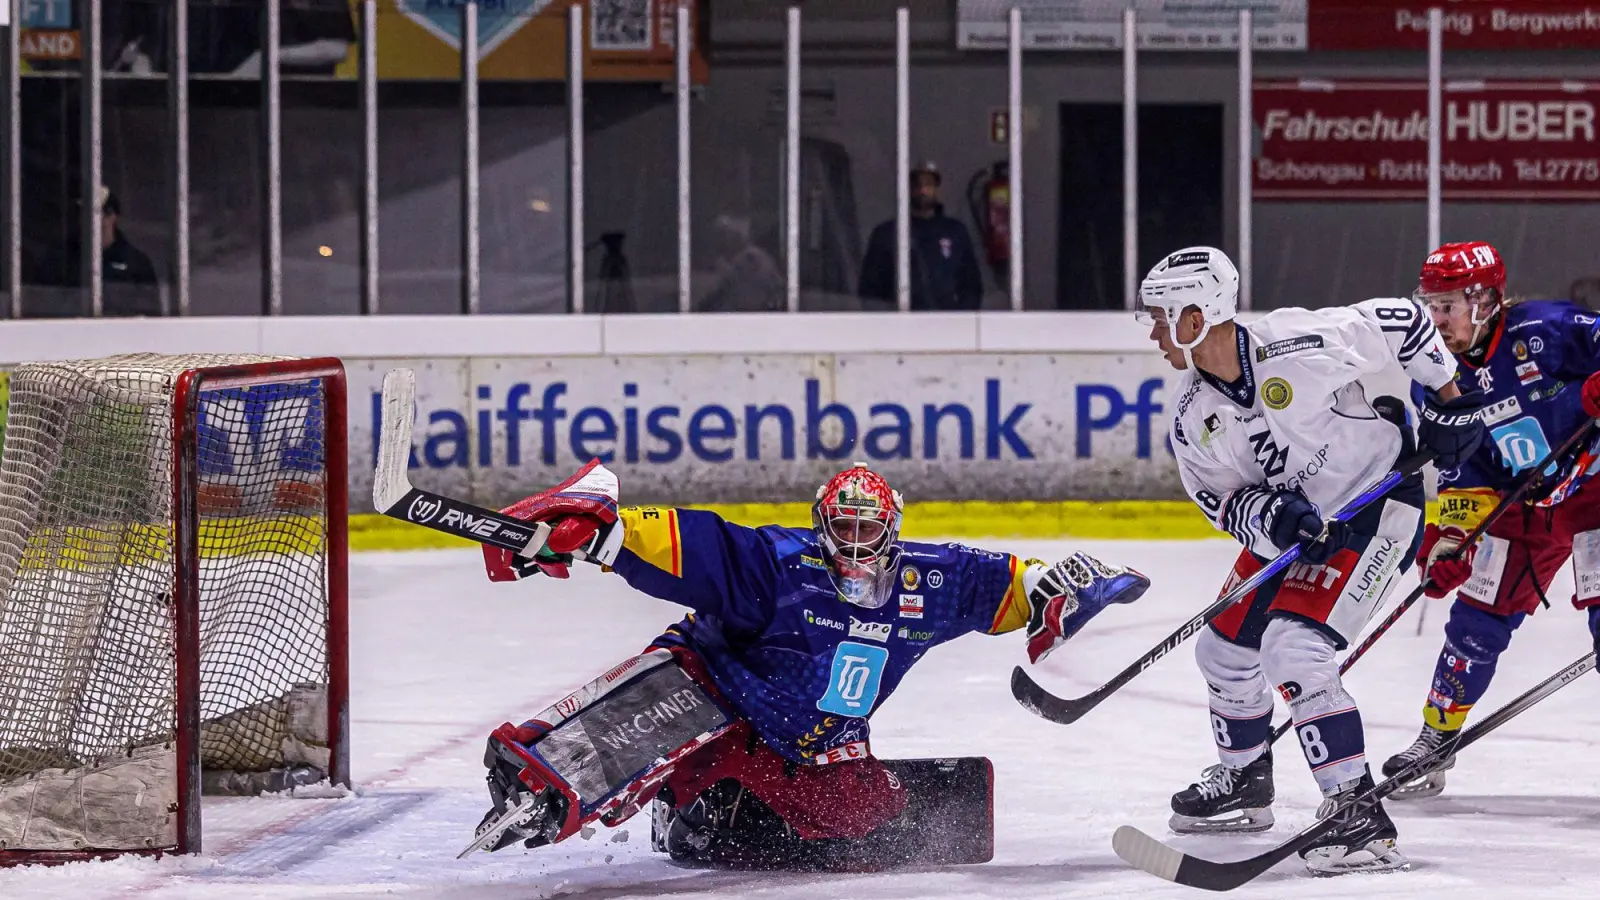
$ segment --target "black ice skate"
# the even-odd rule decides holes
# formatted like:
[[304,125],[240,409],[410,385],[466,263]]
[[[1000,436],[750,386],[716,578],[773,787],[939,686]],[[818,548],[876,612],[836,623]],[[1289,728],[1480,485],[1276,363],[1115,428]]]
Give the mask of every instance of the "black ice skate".
[[1390,796],[1398,800],[1421,799],[1436,796],[1443,791],[1445,784],[1445,772],[1455,765],[1455,757],[1451,751],[1460,735],[1459,731],[1442,731],[1425,724],[1422,731],[1410,747],[1391,757],[1383,764],[1382,771],[1385,777],[1392,777],[1408,766],[1421,759],[1439,756],[1442,749],[1444,755],[1443,762],[1419,777],[1411,780],[1393,792]]
[[1172,796],[1173,814],[1168,826],[1175,832],[1183,834],[1210,833],[1251,833],[1264,831],[1272,827],[1274,820],[1270,807],[1274,800],[1271,753],[1269,751],[1244,767],[1236,769],[1223,765],[1212,766],[1205,771],[1201,781]]
[[[1316,876],[1332,876],[1358,872],[1386,872],[1409,869],[1409,861],[1396,846],[1397,829],[1380,802],[1357,810],[1347,809],[1337,814],[1338,822],[1313,844],[1300,853],[1309,871]],[[1373,788],[1374,783],[1369,769],[1360,779],[1346,784],[1343,790],[1324,801],[1337,807],[1346,807],[1355,796]]]

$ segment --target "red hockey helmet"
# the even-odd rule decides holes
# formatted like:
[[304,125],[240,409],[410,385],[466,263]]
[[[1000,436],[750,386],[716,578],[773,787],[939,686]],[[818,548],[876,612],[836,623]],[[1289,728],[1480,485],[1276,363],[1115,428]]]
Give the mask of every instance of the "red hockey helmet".
[[890,594],[899,553],[897,545],[903,508],[902,496],[889,486],[886,480],[861,462],[834,476],[818,490],[813,511],[814,527],[830,572],[842,598],[865,609],[883,606]]
[[[1467,336],[1466,346],[1476,345],[1483,335],[1485,326],[1492,323],[1503,307],[1506,279],[1504,263],[1495,248],[1486,241],[1446,243],[1428,255],[1422,268],[1414,299],[1428,311],[1438,327],[1445,332],[1447,342]],[[1462,347],[1451,344],[1458,352]]]

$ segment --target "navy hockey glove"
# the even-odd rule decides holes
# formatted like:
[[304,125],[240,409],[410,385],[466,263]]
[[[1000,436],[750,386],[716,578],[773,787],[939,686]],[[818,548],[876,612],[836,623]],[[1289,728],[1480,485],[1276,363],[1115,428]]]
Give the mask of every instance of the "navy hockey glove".
[[1324,522],[1316,507],[1302,494],[1297,491],[1280,490],[1272,494],[1262,515],[1264,530],[1281,553],[1304,541],[1299,558],[1312,565],[1322,565],[1349,542],[1351,532],[1347,523],[1336,521]]
[[1442,400],[1434,391],[1424,391],[1425,402],[1420,410],[1418,437],[1420,448],[1434,452],[1434,464],[1441,470],[1456,469],[1477,451],[1486,438],[1486,429],[1479,414],[1486,400],[1481,392],[1465,393],[1451,400]]
[[1107,565],[1086,554],[1079,552],[1062,561],[1047,567],[1039,560],[1029,560],[1023,580],[1031,611],[1027,634],[1027,648],[1031,663],[1037,663],[1081,629],[1087,622],[1111,603],[1130,603],[1138,599],[1150,586],[1149,578],[1136,571],[1125,567]]

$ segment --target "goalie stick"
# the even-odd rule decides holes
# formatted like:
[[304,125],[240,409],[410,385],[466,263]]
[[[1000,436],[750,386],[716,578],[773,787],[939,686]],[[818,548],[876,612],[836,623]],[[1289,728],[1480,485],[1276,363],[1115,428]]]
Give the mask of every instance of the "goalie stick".
[[[1159,644],[1104,685],[1087,695],[1074,699],[1059,697],[1044,689],[1019,666],[1014,669],[1011,688],[1014,696],[1021,705],[1045,719],[1061,724],[1071,724],[1196,633],[1203,626],[1298,558],[1301,546],[1297,544],[1279,555],[1252,576],[1212,603],[1173,632]],[[1433,456],[1428,452],[1419,452],[1403,459],[1394,471],[1347,504],[1331,518],[1335,521],[1343,521],[1352,517],[1368,504],[1380,498],[1406,478],[1420,470]]]
[[1414,761],[1389,778],[1369,788],[1284,843],[1256,856],[1232,862],[1217,862],[1193,856],[1166,845],[1132,826],[1119,826],[1112,839],[1113,849],[1122,860],[1155,876],[1182,885],[1216,891],[1228,891],[1245,884],[1315,843],[1323,834],[1371,808],[1401,786],[1426,774],[1447,756],[1458,753],[1595,667],[1597,655],[1591,652],[1513,700],[1473,726],[1466,728],[1455,746],[1438,748]]
[[[1464,538],[1457,548],[1444,555],[1440,559],[1457,559],[1464,553],[1507,511],[1542,483],[1544,470],[1573,449],[1594,432],[1595,423],[1592,419],[1588,424],[1574,432],[1566,441],[1528,471],[1477,527]],[[1428,584],[1425,580],[1409,594],[1343,661],[1339,669],[1341,676],[1374,645],[1378,639],[1396,624],[1423,595]],[[1268,742],[1269,746],[1277,741],[1293,724],[1292,717],[1275,728]],[[1419,635],[1421,619],[1419,615]]]
[[385,376],[382,389],[382,422],[373,485],[373,507],[385,515],[469,540],[510,550],[522,556],[532,558],[543,549],[551,529],[547,523],[532,524],[500,513],[413,486],[408,476],[415,411],[415,377],[411,369],[391,369]]

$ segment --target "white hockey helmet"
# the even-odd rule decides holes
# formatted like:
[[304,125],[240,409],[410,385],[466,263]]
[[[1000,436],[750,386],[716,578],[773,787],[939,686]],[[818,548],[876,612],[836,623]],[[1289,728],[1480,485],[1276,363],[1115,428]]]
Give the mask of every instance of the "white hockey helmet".
[[[1136,319],[1147,327],[1163,319],[1170,330],[1172,342],[1182,350],[1186,361],[1192,367],[1191,349],[1202,341],[1213,325],[1234,319],[1238,311],[1239,271],[1223,251],[1211,247],[1197,246],[1183,249],[1170,254],[1150,270],[1141,284],[1135,303]],[[1176,323],[1183,311],[1192,306],[1202,311],[1203,327],[1191,342],[1186,343],[1179,341]]]

